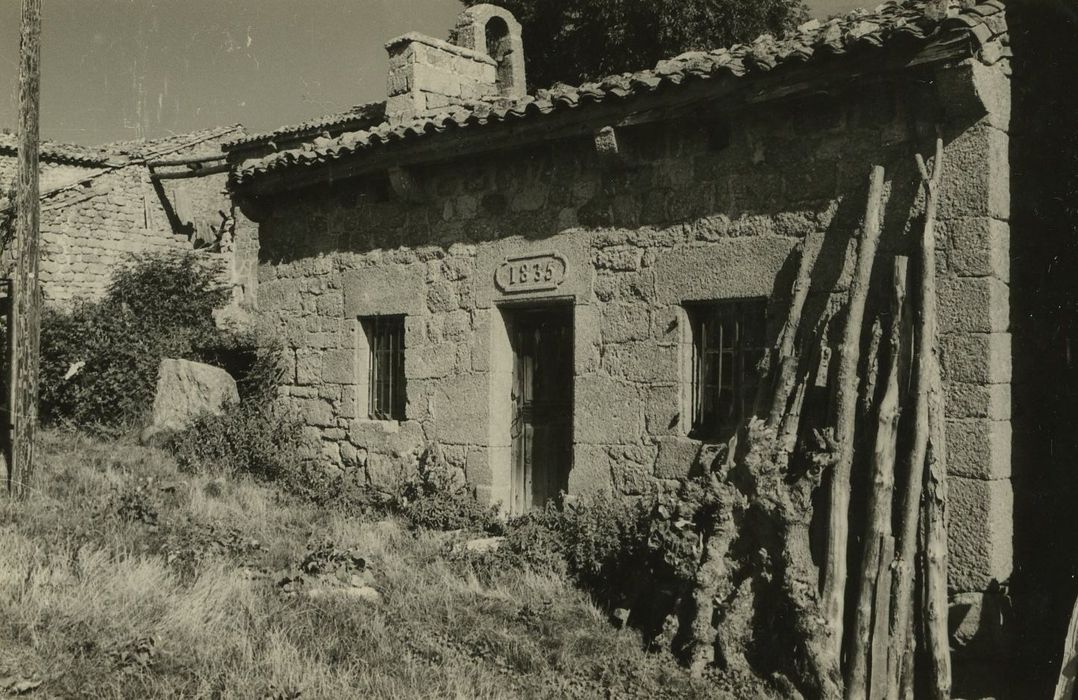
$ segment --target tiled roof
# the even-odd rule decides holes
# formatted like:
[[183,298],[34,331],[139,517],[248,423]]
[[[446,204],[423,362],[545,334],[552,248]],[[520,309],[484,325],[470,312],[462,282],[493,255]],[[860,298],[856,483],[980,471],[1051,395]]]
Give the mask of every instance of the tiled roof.
[[888,0],[873,10],[861,10],[824,22],[812,20],[782,39],[767,34],[752,42],[718,50],[690,52],[659,63],[653,69],[613,76],[578,86],[557,85],[510,103],[452,108],[402,125],[383,124],[329,138],[317,137],[299,147],[251,160],[233,173],[232,183],[240,186],[268,173],[300,166],[312,167],[346,158],[390,143],[416,140],[449,130],[529,119],[591,104],[624,100],[695,81],[729,77],[748,79],[791,64],[804,64],[823,57],[844,55],[903,41],[923,44],[967,40],[970,55],[978,55],[989,64],[998,60],[1005,54],[987,50],[990,44],[1007,44],[1004,0]]
[[204,145],[202,150],[219,150],[220,146],[215,143],[209,144],[205,142],[221,139],[237,132],[241,135],[245,133],[243,125],[236,124],[231,126],[213,127],[190,132],[152,139],[143,139],[108,143],[100,147],[115,156],[124,156],[136,160],[151,158],[164,152],[174,152]]
[[[100,148],[90,147],[46,141],[41,141],[39,155],[40,160],[51,163],[91,167],[98,167],[115,160],[115,155]],[[18,137],[11,134],[0,134],[0,156],[17,157]]]
[[385,120],[385,101],[355,106],[346,111],[327,115],[298,124],[281,127],[271,132],[253,134],[231,140],[223,145],[226,151],[238,150],[245,147],[284,141],[289,141],[318,136],[326,132],[337,134],[350,130],[369,128]]
[[[214,127],[188,133],[168,136],[160,138],[108,143],[100,146],[84,146],[47,141],[40,142],[39,159],[47,163],[73,165],[90,168],[122,166],[130,162],[138,162],[163,151],[181,150],[188,146],[192,148],[214,139],[223,137],[243,129],[241,125],[224,127]],[[16,135],[0,133],[0,157],[17,157],[18,141]],[[212,150],[218,150],[218,145],[212,144]]]

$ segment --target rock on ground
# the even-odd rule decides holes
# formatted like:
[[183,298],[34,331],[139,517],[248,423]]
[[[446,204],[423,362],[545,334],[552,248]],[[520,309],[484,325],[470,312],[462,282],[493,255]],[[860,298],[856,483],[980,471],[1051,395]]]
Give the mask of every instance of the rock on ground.
[[220,415],[229,403],[238,403],[239,397],[235,380],[225,370],[205,364],[179,359],[164,359],[160,364],[151,424],[143,431],[142,442],[150,442],[159,436],[187,428],[198,418],[207,414]]

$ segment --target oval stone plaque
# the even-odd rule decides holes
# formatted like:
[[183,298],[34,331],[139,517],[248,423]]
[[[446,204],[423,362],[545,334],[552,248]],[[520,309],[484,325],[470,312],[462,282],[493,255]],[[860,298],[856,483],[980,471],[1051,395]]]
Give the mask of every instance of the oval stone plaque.
[[505,258],[507,259],[495,270],[495,284],[505,294],[528,292],[556,290],[565,280],[568,268],[565,258],[555,252]]

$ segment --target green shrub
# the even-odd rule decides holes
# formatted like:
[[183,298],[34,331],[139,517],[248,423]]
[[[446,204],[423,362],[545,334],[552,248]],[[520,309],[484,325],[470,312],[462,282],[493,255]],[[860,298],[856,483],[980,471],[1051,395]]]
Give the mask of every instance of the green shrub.
[[395,511],[396,498],[394,493],[367,484],[362,470],[328,470],[321,464],[309,461],[299,461],[286,470],[277,483],[284,491],[319,508],[339,513],[350,518],[368,520],[380,518]]
[[117,271],[101,301],[77,303],[67,310],[45,309],[41,331],[41,417],[47,423],[64,423],[96,431],[122,429],[142,419],[152,404],[160,359],[167,357],[200,359],[200,349],[229,343],[213,323],[212,311],[227,302],[227,290],[222,289],[212,273],[192,254],[168,254],[139,258]]
[[501,527],[497,508],[480,504],[471,488],[445,461],[439,447],[435,444],[424,451],[420,458],[415,476],[401,484],[397,493],[396,508],[413,528],[445,531],[463,529],[477,531],[497,532]]
[[195,421],[188,429],[169,436],[165,446],[172,452],[182,470],[200,473],[246,474],[265,480],[287,478],[301,464],[302,424],[275,402],[282,373],[278,362],[279,346],[269,344],[259,350],[250,352],[251,364],[239,372],[238,386],[241,397],[240,403],[229,405],[221,415],[207,415]]
[[187,429],[169,437],[165,446],[175,457],[180,468],[188,472],[233,475],[244,473],[265,480],[277,479],[288,472],[300,459],[299,453],[302,425],[282,410],[272,405],[267,406],[250,401],[228,406],[221,416],[207,415],[197,420]]
[[483,583],[491,584],[500,576],[511,575],[518,570],[527,569],[538,572],[551,573],[558,577],[566,576],[568,567],[557,527],[558,512],[553,507],[510,520],[504,527],[504,539],[497,548],[482,552],[459,550],[451,551],[451,558],[466,565]]
[[482,580],[488,582],[524,568],[567,576],[609,610],[617,607],[632,608],[634,623],[650,634],[657,634],[676,600],[682,598],[692,583],[699,555],[699,528],[712,512],[704,497],[707,491],[690,481],[679,492],[634,499],[603,493],[582,497],[568,503],[551,503],[545,508],[511,520],[504,526],[505,537],[497,549],[487,552],[457,552],[453,557],[468,566]]

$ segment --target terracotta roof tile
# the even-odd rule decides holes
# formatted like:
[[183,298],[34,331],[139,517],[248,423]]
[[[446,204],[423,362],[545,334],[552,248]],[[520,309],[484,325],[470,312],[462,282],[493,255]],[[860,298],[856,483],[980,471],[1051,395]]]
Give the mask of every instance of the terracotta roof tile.
[[346,111],[322,116],[299,124],[282,127],[270,132],[247,135],[231,140],[223,145],[226,151],[235,150],[245,147],[280,141],[288,141],[321,135],[325,132],[336,135],[348,130],[368,128],[385,120],[385,102],[378,102],[355,106]]
[[208,143],[228,136],[234,133],[245,134],[244,126],[237,124],[231,126],[211,127],[191,132],[171,135],[153,139],[142,139],[109,143],[98,147],[114,156],[126,156],[136,160],[152,157],[164,151],[172,151],[179,149],[199,148],[208,152],[219,150],[218,143]]
[[[100,166],[116,160],[116,155],[106,149],[46,141],[40,142],[39,156],[40,160],[50,163],[91,167]],[[0,134],[0,157],[17,157],[18,140],[17,136],[10,134]]]
[[[383,145],[458,129],[529,118],[594,103],[623,99],[654,92],[668,85],[731,76],[738,79],[768,72],[784,65],[809,62],[818,56],[841,55],[866,48],[879,48],[899,39],[923,41],[969,38],[971,53],[977,54],[997,37],[1006,45],[1006,25],[1003,0],[888,0],[871,11],[861,10],[823,22],[812,19],[782,39],[767,34],[750,43],[709,51],[693,51],[659,62],[654,69],[612,76],[573,87],[560,83],[511,103],[483,104],[452,108],[398,127],[383,123],[366,125],[331,138],[318,138],[291,149],[246,162],[231,175],[232,184],[243,185],[266,174],[299,164],[314,165],[331,162]],[[984,60],[992,63],[1006,54],[994,46],[984,52]],[[285,128],[274,133],[302,134],[312,126]],[[268,136],[249,137],[248,142]]]

